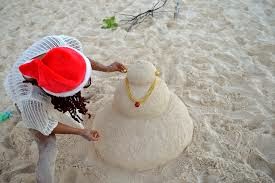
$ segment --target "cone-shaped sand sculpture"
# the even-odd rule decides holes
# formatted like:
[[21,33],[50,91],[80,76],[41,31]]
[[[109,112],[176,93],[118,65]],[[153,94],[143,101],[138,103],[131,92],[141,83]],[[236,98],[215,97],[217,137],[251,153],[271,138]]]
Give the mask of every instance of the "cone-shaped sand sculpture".
[[153,168],[177,157],[186,147],[192,141],[193,127],[193,123],[189,115],[186,107],[178,97],[174,93],[170,92],[164,81],[159,78],[155,67],[150,62],[138,62],[129,66],[127,76],[119,85],[115,93],[113,100],[108,103],[103,109],[97,113],[94,122],[94,128],[98,130],[101,134],[101,139],[94,144],[97,152],[102,159],[108,163],[128,169],[135,170],[144,170]]

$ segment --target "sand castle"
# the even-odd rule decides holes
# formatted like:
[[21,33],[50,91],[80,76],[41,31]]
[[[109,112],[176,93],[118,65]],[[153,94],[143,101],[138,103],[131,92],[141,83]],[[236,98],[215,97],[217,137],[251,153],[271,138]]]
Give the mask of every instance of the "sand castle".
[[123,79],[117,88],[113,99],[100,111],[96,115],[94,122],[94,128],[98,130],[101,134],[101,140],[95,143],[96,151],[103,160],[110,164],[132,170],[145,170],[157,167],[178,156],[192,140],[193,128],[193,123],[189,115],[186,107],[178,97],[169,90],[165,82],[158,76],[158,72],[152,63],[142,61],[128,66],[127,78]]

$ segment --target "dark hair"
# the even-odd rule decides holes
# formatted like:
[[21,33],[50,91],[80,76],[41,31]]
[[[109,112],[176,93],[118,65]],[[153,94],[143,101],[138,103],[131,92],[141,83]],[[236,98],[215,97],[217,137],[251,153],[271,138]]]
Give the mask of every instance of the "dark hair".
[[[71,116],[74,120],[78,122],[83,121],[83,119],[77,114],[80,113],[84,115],[88,114],[89,119],[91,115],[88,113],[88,109],[86,108],[86,104],[89,103],[85,98],[81,96],[81,92],[79,92],[75,94],[76,95],[65,97],[59,97],[51,95],[47,93],[47,95],[51,97],[51,102],[54,106],[54,110],[55,109],[61,112],[66,113],[64,112],[69,112]],[[38,86],[36,80],[25,80],[24,83],[30,83],[34,85]]]
[[73,119],[78,122],[83,121],[83,119],[79,116],[77,112],[78,112],[85,115],[86,114],[88,114],[90,118],[90,116],[86,107],[86,103],[89,103],[85,98],[81,96],[81,92],[79,92],[75,94],[76,95],[65,97],[58,97],[51,95],[47,94],[51,97],[51,103],[55,106],[53,107],[59,111],[64,113],[68,111]]

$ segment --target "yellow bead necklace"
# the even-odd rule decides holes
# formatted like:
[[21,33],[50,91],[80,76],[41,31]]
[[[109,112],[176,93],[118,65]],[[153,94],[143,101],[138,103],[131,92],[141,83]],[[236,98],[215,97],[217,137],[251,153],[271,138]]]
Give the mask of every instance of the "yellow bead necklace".
[[157,81],[157,77],[156,77],[146,93],[142,98],[138,99],[133,96],[131,90],[128,78],[125,79],[125,83],[127,92],[129,99],[135,103],[135,107],[138,107],[145,102],[152,93],[156,85]]

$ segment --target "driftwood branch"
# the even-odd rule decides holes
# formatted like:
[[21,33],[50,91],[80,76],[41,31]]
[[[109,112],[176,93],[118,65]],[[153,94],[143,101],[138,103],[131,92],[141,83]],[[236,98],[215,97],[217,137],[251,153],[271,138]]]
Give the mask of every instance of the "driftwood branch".
[[155,4],[154,4],[152,8],[148,10],[137,15],[124,14],[120,14],[128,18],[121,20],[125,24],[129,24],[129,27],[127,29],[128,32],[135,26],[143,22],[146,18],[151,17],[153,17],[155,12],[159,10],[160,9],[165,6],[168,0],[160,0]]

